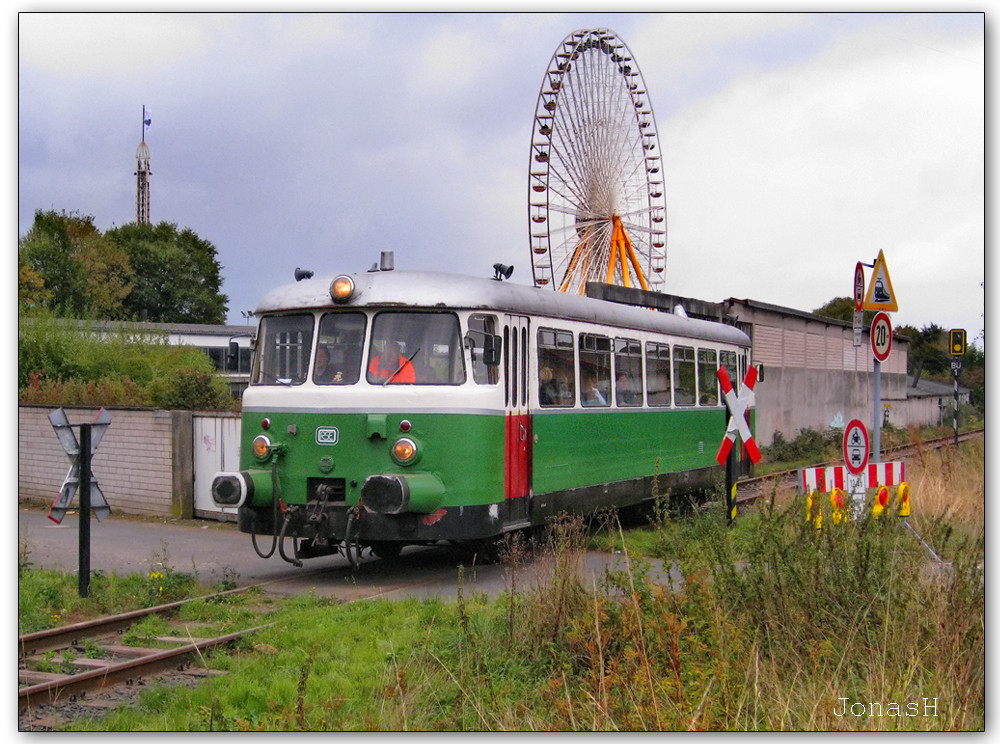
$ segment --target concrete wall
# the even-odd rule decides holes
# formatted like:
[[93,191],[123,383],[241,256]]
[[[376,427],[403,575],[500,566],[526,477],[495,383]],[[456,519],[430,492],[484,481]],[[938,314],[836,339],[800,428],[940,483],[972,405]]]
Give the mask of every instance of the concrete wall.
[[[954,408],[953,398],[930,397],[912,398],[907,399],[906,406],[899,411],[899,418],[905,418],[915,423],[931,425],[951,425]],[[897,412],[894,406],[890,413],[890,422],[896,424]]]
[[[823,431],[829,427],[842,428],[854,418],[860,419],[870,430],[873,425],[874,383],[874,362],[867,329],[862,332],[861,346],[855,348],[853,329],[849,324],[815,315],[747,300],[728,300],[726,309],[752,337],[754,364],[763,365],[763,378],[755,388],[756,439],[761,446],[770,446],[777,431],[790,441],[804,429]],[[883,410],[888,406],[890,424],[904,427],[912,423],[924,423],[906,401],[908,341],[896,335],[889,358],[881,366],[880,379]]]
[[[860,419],[870,430],[872,426],[874,395],[872,374],[863,372],[826,371],[765,366],[765,380],[755,387],[755,410],[757,429],[757,438],[762,446],[770,445],[776,432],[781,432],[787,441],[793,439],[805,428],[821,432],[830,427],[843,428],[854,418]],[[903,427],[909,424],[912,413],[904,394],[900,398],[899,391],[905,387],[906,375],[883,373],[881,377],[883,408],[888,407],[890,424]]]
[[[193,508],[192,412],[114,408],[109,410],[113,419],[93,457],[92,470],[113,512],[159,516],[191,517]],[[47,417],[57,407],[18,405],[18,500],[54,501],[71,464]],[[91,423],[98,409],[66,406],[65,410],[71,424]],[[79,439],[79,430],[73,430]]]

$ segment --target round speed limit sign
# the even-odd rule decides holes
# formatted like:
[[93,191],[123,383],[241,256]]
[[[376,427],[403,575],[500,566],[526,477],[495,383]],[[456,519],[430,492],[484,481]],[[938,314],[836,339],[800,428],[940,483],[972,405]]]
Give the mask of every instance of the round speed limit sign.
[[884,312],[879,312],[875,317],[871,325],[870,336],[871,345],[875,359],[880,362],[885,362],[890,353],[892,344],[892,334],[891,323],[888,315]]

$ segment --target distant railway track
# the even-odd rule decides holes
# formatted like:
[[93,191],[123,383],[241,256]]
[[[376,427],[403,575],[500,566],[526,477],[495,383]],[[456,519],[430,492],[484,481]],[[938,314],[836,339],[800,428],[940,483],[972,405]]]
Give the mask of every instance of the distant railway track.
[[[798,468],[771,473],[738,481],[736,501],[737,506],[749,505],[763,496],[769,495],[783,487],[797,487],[796,479],[799,472]],[[914,454],[922,450],[943,448],[954,445],[955,439],[954,435],[947,436],[883,449],[883,455],[894,459]],[[984,438],[984,428],[958,434],[959,443]],[[838,463],[823,463],[829,465]]]
[[23,635],[18,638],[18,657],[19,673],[18,708],[20,716],[36,706],[73,702],[84,698],[87,693],[120,684],[132,685],[149,675],[186,669],[194,656],[210,648],[228,644],[248,634],[269,626],[261,626],[204,638],[194,638],[190,636],[158,636],[154,643],[144,646],[122,645],[120,635],[133,624],[153,615],[171,616],[188,602],[210,600],[247,590],[242,588],[216,594],[96,619],[48,630]]

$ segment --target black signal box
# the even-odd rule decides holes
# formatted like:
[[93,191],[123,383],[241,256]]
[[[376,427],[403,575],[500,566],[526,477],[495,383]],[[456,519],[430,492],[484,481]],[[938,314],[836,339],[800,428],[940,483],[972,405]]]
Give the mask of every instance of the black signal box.
[[963,329],[954,329],[949,331],[949,351],[952,356],[963,356],[966,352],[966,331]]

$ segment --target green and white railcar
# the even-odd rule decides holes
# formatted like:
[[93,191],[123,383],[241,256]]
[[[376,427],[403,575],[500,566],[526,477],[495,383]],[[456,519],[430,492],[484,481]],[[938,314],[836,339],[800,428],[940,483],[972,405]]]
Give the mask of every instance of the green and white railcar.
[[[648,499],[657,491],[672,494],[710,486],[720,471],[715,456],[727,425],[715,370],[725,365],[732,379],[741,379],[749,365],[750,338],[734,326],[488,279],[417,271],[376,271],[326,278],[310,278],[267,294],[255,313],[260,317],[251,385],[243,395],[241,471],[216,474],[212,498],[221,507],[238,507],[239,530],[255,535],[254,545],[263,556],[274,552],[297,564],[299,559],[345,551],[352,562],[364,547],[380,556],[395,556],[404,545],[445,540],[478,545],[510,531],[542,525],[557,513],[586,514],[610,506],[624,507]],[[257,543],[256,535],[271,538],[266,554]],[[293,537],[294,552],[286,552],[285,540]]]

